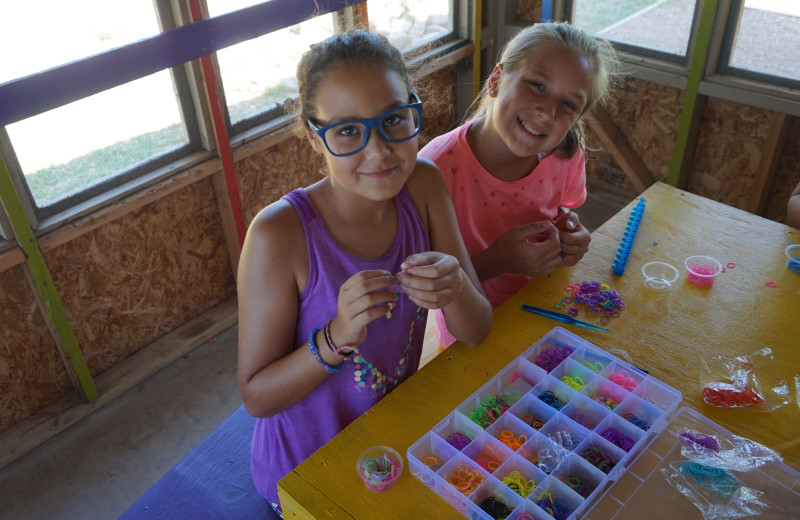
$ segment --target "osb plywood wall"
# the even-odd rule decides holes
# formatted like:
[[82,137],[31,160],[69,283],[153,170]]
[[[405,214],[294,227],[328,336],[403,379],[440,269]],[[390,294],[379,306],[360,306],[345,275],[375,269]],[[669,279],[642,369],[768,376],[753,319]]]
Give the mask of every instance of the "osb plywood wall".
[[46,261],[83,354],[92,373],[98,374],[163,335],[234,294],[234,281],[211,180],[206,178],[83,235],[45,254]]
[[[748,201],[753,197],[754,181],[763,157],[772,111],[714,98],[708,98],[702,116],[698,139],[688,178],[686,190],[741,209],[747,209]],[[682,103],[682,91],[642,80],[626,78],[616,92],[614,98],[607,108],[614,122],[657,180],[663,182],[667,180]],[[791,193],[800,180],[800,122],[792,117],[763,216],[781,222],[785,219],[786,204]],[[634,192],[633,186],[608,152],[602,148],[602,144],[588,132],[588,145],[593,148],[587,155],[587,174],[609,184]]]
[[71,388],[69,377],[53,340],[48,331],[20,266],[15,266],[0,273],[0,324],[0,419],[0,431],[25,418],[33,411],[51,402]]
[[[625,78],[620,82],[615,95],[606,108],[613,120],[634,150],[638,152],[644,163],[658,181],[666,181],[679,118],[682,99],[682,91],[668,87],[632,78]],[[635,191],[633,186],[600,141],[588,131],[587,144],[590,149],[587,153],[587,174],[595,177],[606,183],[623,187],[627,190]]]
[[800,119],[794,117],[790,122],[787,136],[773,183],[770,198],[770,202],[763,216],[773,220],[781,221],[785,219],[786,208],[790,195],[800,181]]
[[[44,253],[46,262],[78,342],[92,374],[97,375],[205,311],[235,295],[235,281],[212,182],[208,176]],[[63,362],[36,303],[21,265],[0,272],[0,432],[14,425],[71,390],[71,384]],[[251,156],[238,158],[236,166],[246,219],[248,224],[259,210],[293,189],[306,186],[320,179],[320,162],[307,142],[292,136]],[[439,96],[424,106],[425,131],[435,136],[454,125],[454,92]],[[450,66],[418,81],[419,92],[451,92],[455,83],[455,68]]]

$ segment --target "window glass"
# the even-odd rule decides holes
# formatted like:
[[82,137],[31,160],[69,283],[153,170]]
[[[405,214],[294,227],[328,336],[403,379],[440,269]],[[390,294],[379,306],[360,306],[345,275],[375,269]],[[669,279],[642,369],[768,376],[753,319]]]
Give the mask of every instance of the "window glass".
[[[788,38],[795,35],[800,31],[800,1],[758,0],[746,0],[737,32],[734,39],[735,44],[731,52],[730,66],[754,72],[800,80],[800,53]],[[790,47],[795,47],[795,52],[786,52]]]
[[3,49],[0,71],[0,83],[38,72],[151,36],[158,34],[159,29],[152,3],[138,0],[72,0],[68,1],[48,0],[28,0],[22,1],[2,0],[0,9],[4,25],[0,33],[0,49]]
[[7,129],[11,142],[36,204],[41,209],[74,192],[106,179],[140,162],[185,144],[187,141],[174,94],[172,81],[168,71],[163,71],[9,125]]
[[590,33],[621,44],[650,50],[668,57],[686,57],[695,9],[695,0],[576,0],[574,24]]
[[[296,67],[303,53],[308,50],[310,45],[326,38],[334,33],[333,16],[329,14],[316,17],[306,21],[218,51],[217,56],[231,124],[264,111],[298,93],[296,79]],[[209,13],[211,17],[261,3],[261,0],[208,0]]]
[[[37,207],[43,208],[66,196],[109,178],[139,162],[186,143],[185,135],[171,77],[167,70],[149,76],[9,125],[7,129],[11,143]],[[47,0],[27,0],[23,2],[3,2],[4,27],[0,34],[0,48],[17,50],[3,53],[0,82],[8,81],[121,46],[158,33],[159,29],[152,2],[133,0],[77,0],[66,2]]]
[[367,5],[370,28],[375,31],[387,37],[390,42],[401,50],[406,51],[423,45],[448,34],[453,30],[451,10],[451,0],[369,0]]

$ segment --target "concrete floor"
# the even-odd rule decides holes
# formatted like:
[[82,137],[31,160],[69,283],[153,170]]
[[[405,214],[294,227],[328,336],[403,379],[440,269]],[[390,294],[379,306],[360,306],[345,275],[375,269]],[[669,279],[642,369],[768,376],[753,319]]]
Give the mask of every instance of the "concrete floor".
[[[0,470],[0,520],[59,520],[68,519],[95,520],[116,518],[242,404],[236,381],[236,352],[237,330],[234,326],[196,349],[138,386],[36,449]],[[636,196],[589,187],[592,194],[578,213],[587,229],[594,230]]]
[[154,483],[241,405],[241,398],[236,381],[236,352],[237,328],[232,327],[182,358],[41,446],[0,470],[0,519],[29,520],[73,519],[88,520],[114,519],[122,513]]

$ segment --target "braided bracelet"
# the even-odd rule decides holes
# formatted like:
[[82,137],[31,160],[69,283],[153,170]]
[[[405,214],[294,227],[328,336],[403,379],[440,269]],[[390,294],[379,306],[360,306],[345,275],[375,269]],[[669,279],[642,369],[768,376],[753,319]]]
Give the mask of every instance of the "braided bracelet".
[[344,364],[344,360],[337,365],[330,365],[323,360],[319,353],[318,348],[315,343],[315,338],[320,329],[315,327],[311,332],[309,338],[309,347],[311,352],[317,361],[324,367],[327,372],[332,373],[338,372]]
[[329,320],[326,324],[324,328],[324,337],[327,344],[331,351],[340,356],[344,358],[347,358],[354,354],[356,350],[348,345],[344,345],[340,347],[333,341],[330,329],[331,324],[332,320]]

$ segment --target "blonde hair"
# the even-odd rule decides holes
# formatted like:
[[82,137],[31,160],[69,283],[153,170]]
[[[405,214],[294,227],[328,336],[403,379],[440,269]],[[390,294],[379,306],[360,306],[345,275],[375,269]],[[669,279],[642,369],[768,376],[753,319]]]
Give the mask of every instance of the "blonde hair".
[[[610,97],[613,91],[619,71],[620,62],[617,52],[607,40],[593,36],[565,22],[548,22],[531,25],[522,30],[503,47],[499,60],[504,72],[512,71],[522,64],[533,51],[544,45],[559,45],[570,49],[590,62],[592,73],[591,88],[586,102],[575,123],[560,144],[556,147],[555,151],[566,157],[572,157],[582,144],[584,137],[584,124],[582,116],[596,106],[604,104]],[[486,116],[493,102],[488,92],[488,87],[485,83],[473,105],[475,109],[469,120],[475,120]]]

